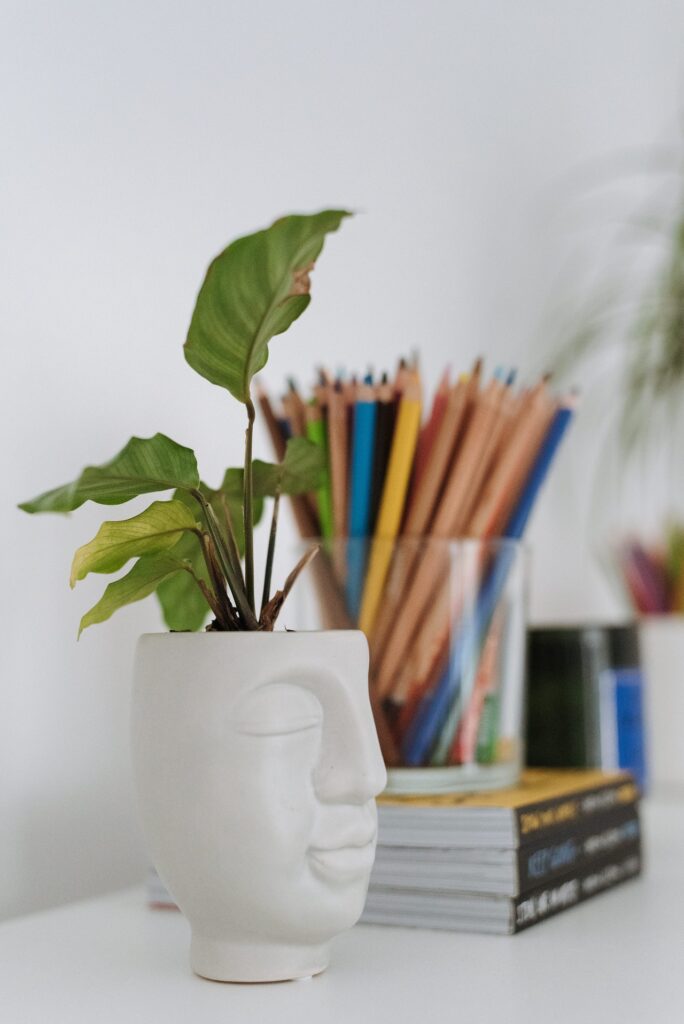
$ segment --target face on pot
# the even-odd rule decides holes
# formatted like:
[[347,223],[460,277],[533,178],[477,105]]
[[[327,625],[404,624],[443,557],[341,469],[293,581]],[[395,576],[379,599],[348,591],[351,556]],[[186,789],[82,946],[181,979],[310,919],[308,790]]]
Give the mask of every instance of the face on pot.
[[272,666],[258,677],[226,680],[234,695],[225,712],[208,724],[203,757],[187,792],[196,807],[211,815],[211,821],[197,821],[198,841],[194,857],[202,886],[179,901],[192,923],[195,902],[200,917],[222,919],[224,929],[274,941],[322,942],[355,923],[362,911],[375,849],[377,822],[374,797],[383,789],[386,777],[368,699],[366,664],[355,657],[340,665]]

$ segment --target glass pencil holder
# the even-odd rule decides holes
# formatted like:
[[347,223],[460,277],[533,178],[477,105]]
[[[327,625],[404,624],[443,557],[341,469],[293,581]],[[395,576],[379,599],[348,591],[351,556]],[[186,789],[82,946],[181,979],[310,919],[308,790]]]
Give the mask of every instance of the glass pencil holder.
[[502,538],[488,541],[401,537],[392,541],[377,538],[307,539],[298,545],[299,555],[317,546],[319,550],[300,577],[292,595],[288,627],[300,629],[362,629],[368,638],[370,653],[370,692],[379,738],[388,770],[387,793],[410,794],[487,790],[513,785],[518,781],[523,763],[523,720],[528,566],[525,547],[519,541]]

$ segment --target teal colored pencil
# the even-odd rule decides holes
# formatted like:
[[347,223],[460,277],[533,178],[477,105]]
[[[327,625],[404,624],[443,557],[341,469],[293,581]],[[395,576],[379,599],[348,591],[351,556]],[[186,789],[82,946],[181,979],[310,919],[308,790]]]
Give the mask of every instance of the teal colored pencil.
[[367,381],[358,386],[353,418],[353,428],[348,515],[348,570],[346,584],[346,593],[348,608],[354,618],[358,618],[363,590],[366,556],[366,541],[371,529],[371,499],[377,406],[374,387]]

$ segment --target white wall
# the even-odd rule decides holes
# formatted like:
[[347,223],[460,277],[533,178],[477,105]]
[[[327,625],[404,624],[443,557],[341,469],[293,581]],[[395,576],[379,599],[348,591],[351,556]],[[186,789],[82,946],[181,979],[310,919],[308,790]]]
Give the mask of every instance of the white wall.
[[[341,203],[362,212],[330,241],[316,274],[313,306],[289,337],[275,340],[270,378],[277,384],[292,366],[305,377],[318,359],[361,367],[419,345],[431,378],[448,359],[459,367],[483,350],[493,362],[539,362],[530,348],[568,224],[556,216],[566,197],[568,171],[590,159],[674,137],[681,95],[682,9],[664,0],[445,2],[205,2],[4,2],[0,8],[0,292],[2,304],[3,550],[3,667],[0,697],[0,915],[20,912],[137,879],[145,863],[133,809],[127,747],[127,711],[134,638],[160,624],[153,602],[135,606],[75,642],[78,618],[103,585],[87,581],[72,595],[66,583],[71,552],[95,532],[102,511],[88,506],[69,519],[23,516],[12,504],[113,455],[130,435],[163,431],[196,448],[209,481],[240,456],[239,415],[227,399],[184,366],[181,346],[197,288],[209,258],[232,238],[285,212]],[[590,437],[579,428],[563,455],[536,524],[535,608],[548,617],[582,615],[609,607],[579,527]]]

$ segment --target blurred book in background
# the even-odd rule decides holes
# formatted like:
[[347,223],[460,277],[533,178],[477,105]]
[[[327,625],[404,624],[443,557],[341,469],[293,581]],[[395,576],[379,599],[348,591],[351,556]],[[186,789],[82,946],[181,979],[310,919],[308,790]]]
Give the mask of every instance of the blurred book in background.
[[635,623],[608,626],[595,625],[531,628],[528,633],[527,764],[531,766],[618,769],[629,770],[643,790],[647,782],[644,706],[644,679],[641,669],[638,631]]

